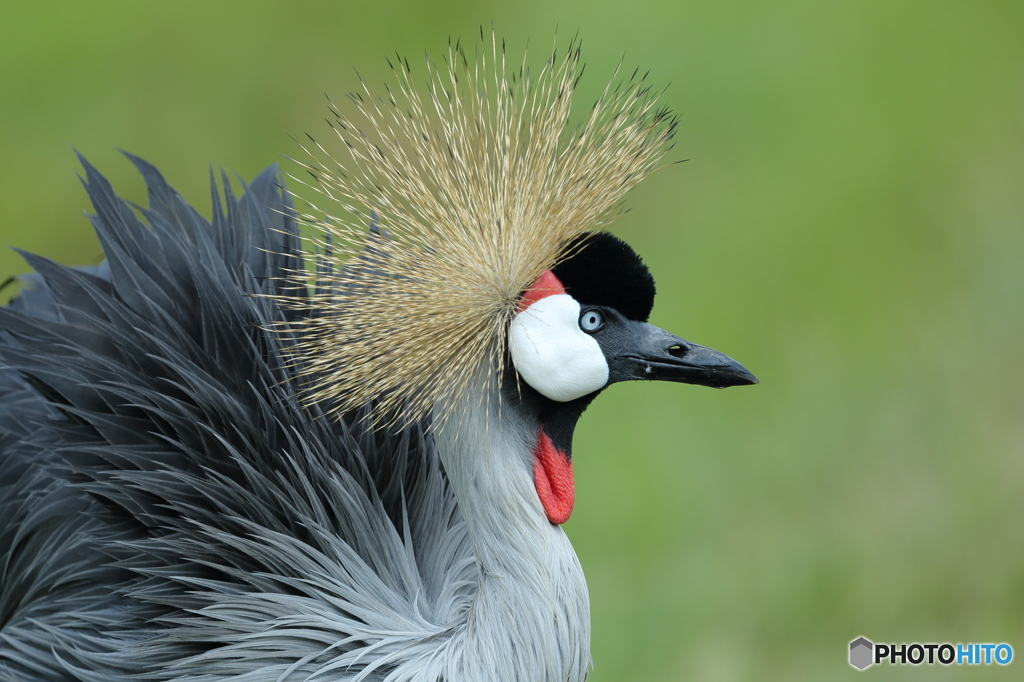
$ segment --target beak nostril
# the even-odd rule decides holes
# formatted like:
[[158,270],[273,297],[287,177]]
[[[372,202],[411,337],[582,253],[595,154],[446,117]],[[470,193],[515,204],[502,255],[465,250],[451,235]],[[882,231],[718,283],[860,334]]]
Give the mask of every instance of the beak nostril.
[[677,358],[684,358],[689,351],[689,348],[681,344],[676,344],[667,348],[667,353],[671,356]]

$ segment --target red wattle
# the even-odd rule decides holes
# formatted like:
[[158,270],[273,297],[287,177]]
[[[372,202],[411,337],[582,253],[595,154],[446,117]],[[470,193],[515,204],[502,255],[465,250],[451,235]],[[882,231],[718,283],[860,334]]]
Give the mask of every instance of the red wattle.
[[566,294],[563,284],[551,270],[545,270],[524,294],[521,298],[516,312],[521,312],[537,301],[548,296],[562,294]]
[[554,524],[563,524],[570,518],[574,504],[574,477],[570,458],[556,448],[547,434],[540,428],[534,451],[534,475],[536,491],[549,521]]

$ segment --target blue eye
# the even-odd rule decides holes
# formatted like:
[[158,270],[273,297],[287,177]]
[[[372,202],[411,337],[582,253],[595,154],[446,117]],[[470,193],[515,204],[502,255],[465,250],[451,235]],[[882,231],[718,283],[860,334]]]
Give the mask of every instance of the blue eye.
[[597,331],[604,325],[604,318],[600,311],[595,309],[591,309],[583,312],[580,317],[579,321],[579,325],[582,330],[588,333],[592,333]]

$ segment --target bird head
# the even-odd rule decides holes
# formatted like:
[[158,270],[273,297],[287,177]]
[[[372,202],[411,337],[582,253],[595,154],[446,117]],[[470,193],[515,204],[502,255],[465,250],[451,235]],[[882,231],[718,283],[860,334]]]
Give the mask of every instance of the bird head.
[[653,277],[638,255],[625,242],[606,232],[587,233],[567,246],[568,256],[552,269],[544,272],[523,295],[509,329],[508,347],[517,379],[528,387],[517,395],[536,414],[540,427],[533,454],[535,487],[549,521],[563,524],[573,511],[574,491],[571,460],[573,432],[577,419],[598,393],[614,382],[634,380],[663,380],[720,388],[757,383],[757,379],[738,362],[719,352],[683,339],[646,322],[653,307],[655,288]]
[[509,348],[516,371],[527,384],[550,401],[568,402],[596,393],[612,383],[630,380],[664,380],[721,388],[758,382],[744,367],[724,354],[685,340],[647,323],[655,297],[654,279],[638,255],[626,243],[606,232],[586,234],[569,247],[570,256],[542,274],[524,294],[509,329]]
[[[467,404],[492,404],[494,394],[532,411],[543,426],[537,437],[540,450],[569,462],[572,428],[595,394],[616,381],[656,379],[723,387],[757,381],[743,367],[723,355],[648,325],[654,294],[653,278],[631,247],[601,229],[618,213],[625,193],[658,167],[670,147],[677,122],[639,72],[611,82],[578,123],[571,124],[572,101],[582,70],[578,41],[552,52],[540,69],[511,65],[502,40],[482,34],[472,57],[460,42],[452,45],[442,67],[427,61],[424,83],[418,84],[407,61],[391,62],[398,84],[377,96],[368,87],[350,96],[351,116],[332,106],[332,129],[342,143],[340,158],[315,140],[307,145],[309,184],[325,198],[301,217],[312,227],[311,249],[318,252],[317,285],[307,293],[307,272],[295,273],[295,296],[275,296],[281,307],[308,310],[280,326],[302,382],[304,398],[340,415],[372,403],[370,418],[376,425],[399,426],[427,419],[436,430],[458,420]],[[558,464],[546,481],[557,489],[565,480],[566,465]],[[548,518],[557,524],[568,517],[563,502],[556,513],[545,503]],[[544,477],[536,480],[543,501]]]

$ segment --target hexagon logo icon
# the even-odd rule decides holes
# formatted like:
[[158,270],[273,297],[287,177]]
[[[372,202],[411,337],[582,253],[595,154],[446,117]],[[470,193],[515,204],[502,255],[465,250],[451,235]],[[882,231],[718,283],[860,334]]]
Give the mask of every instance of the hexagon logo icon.
[[873,664],[873,643],[864,637],[859,637],[849,643],[849,664],[859,670],[863,670]]

